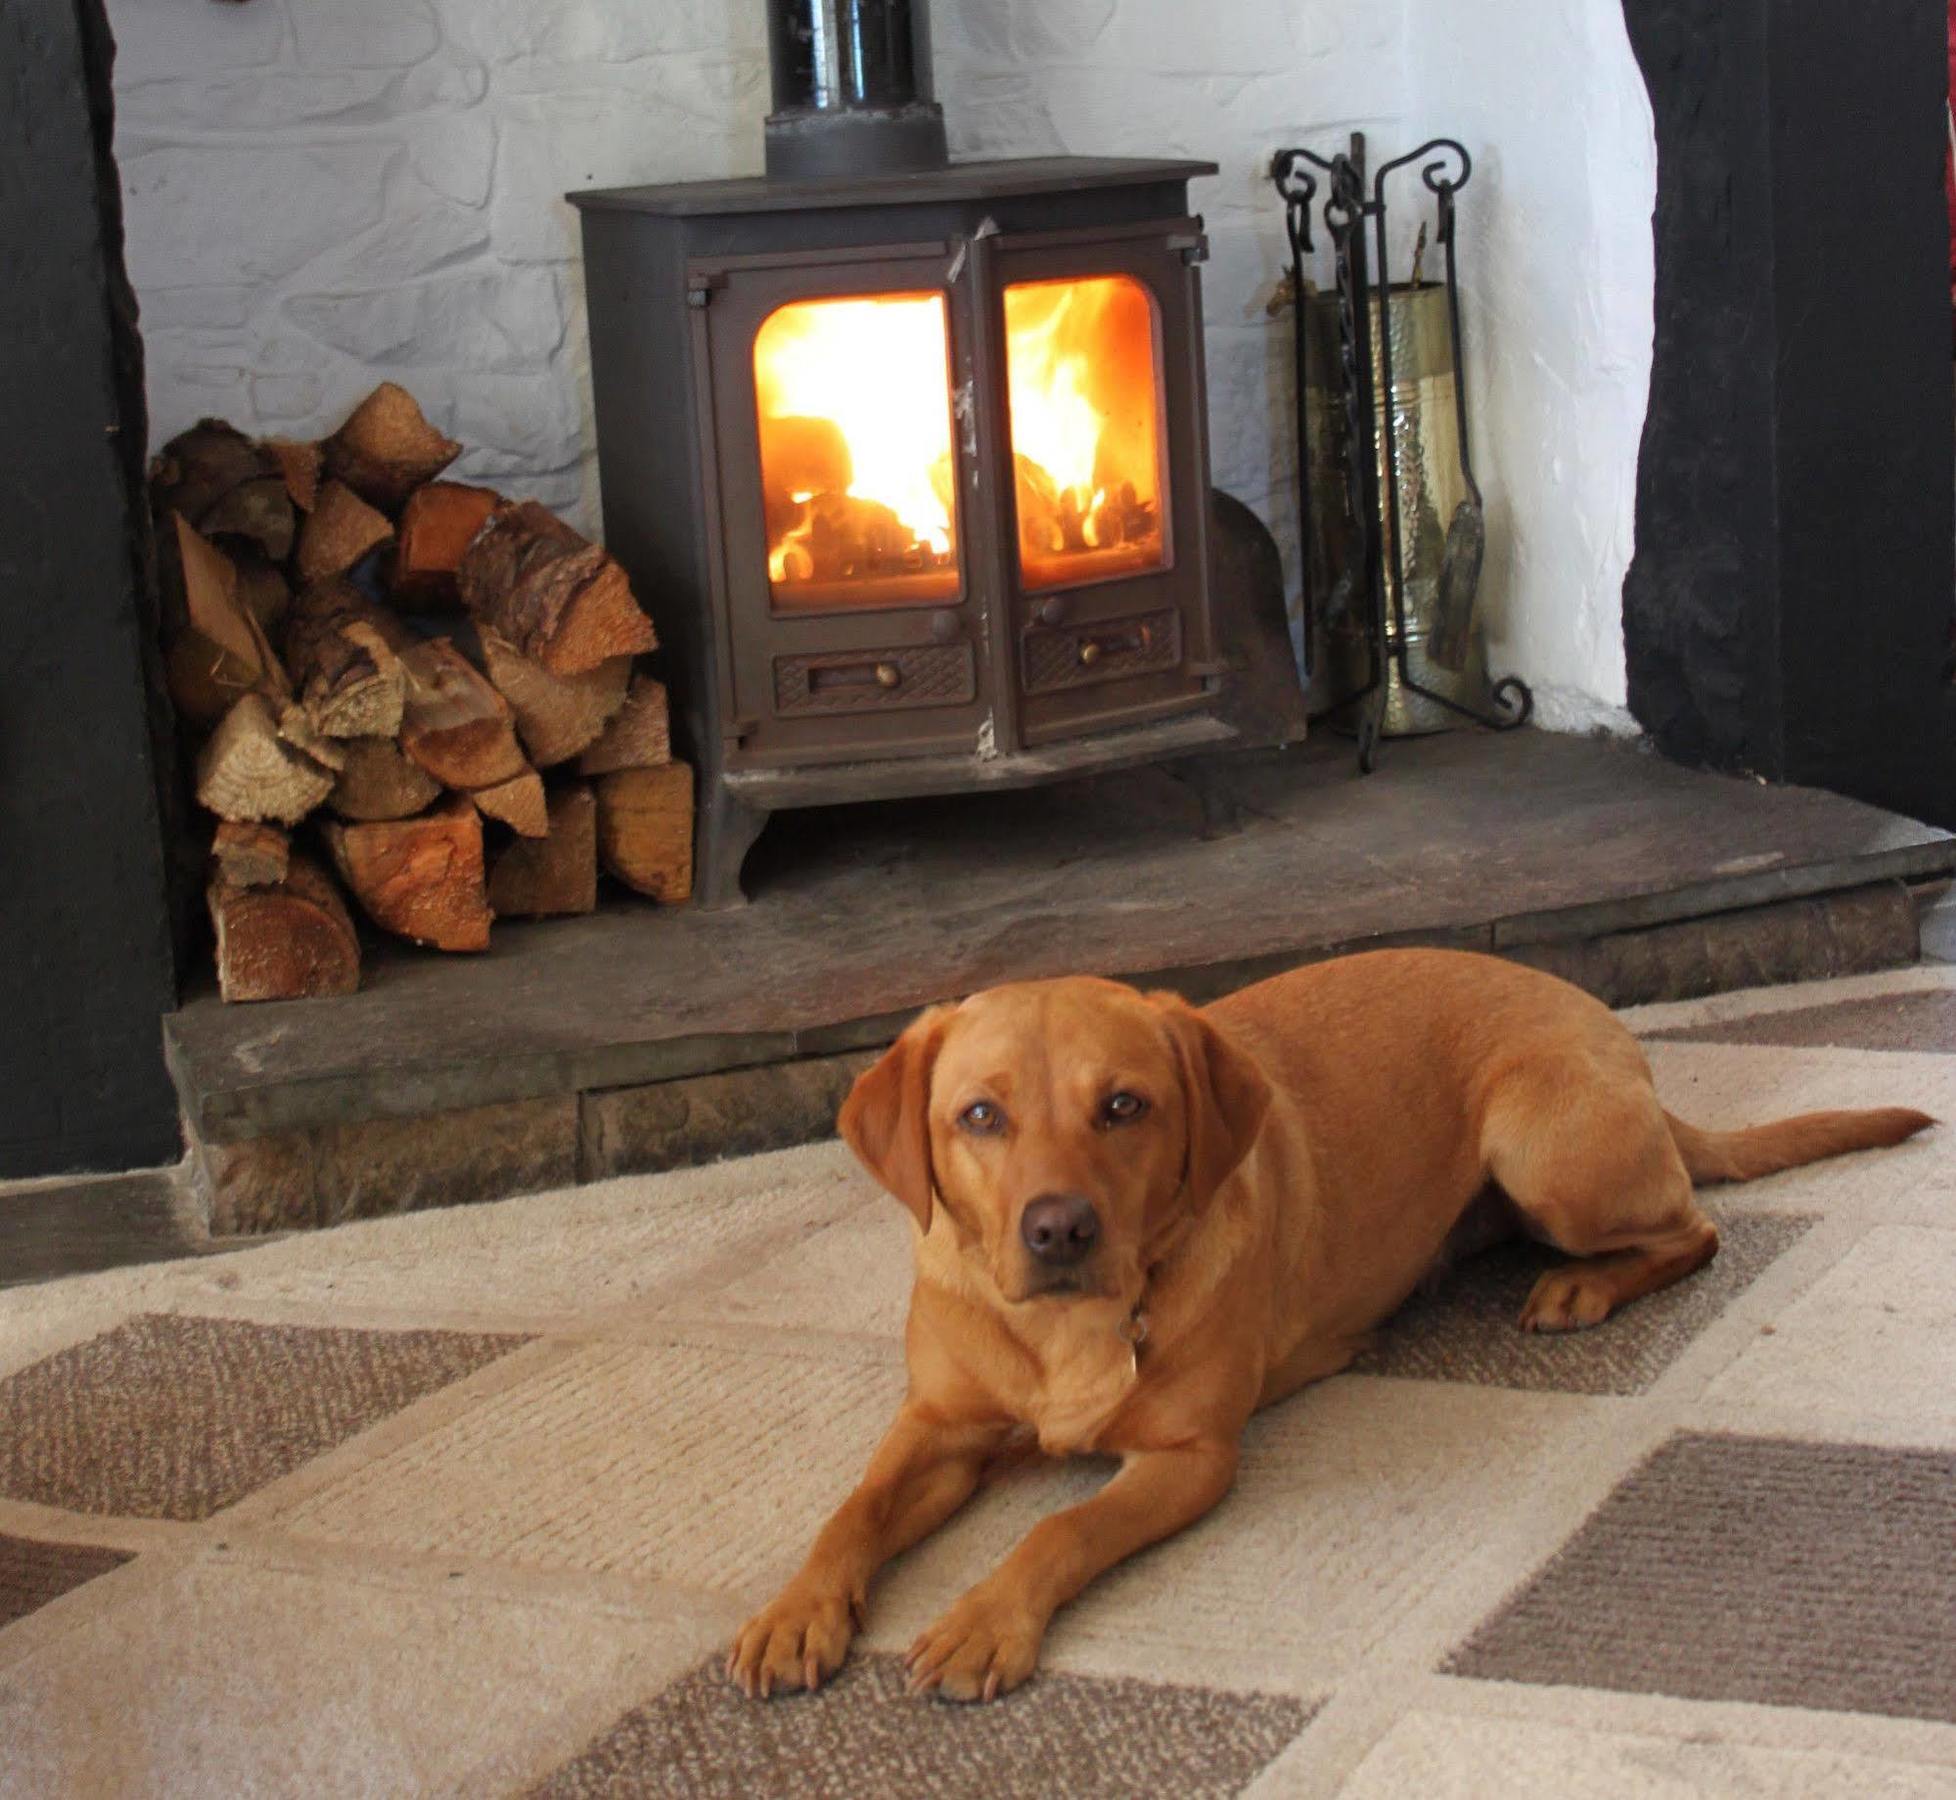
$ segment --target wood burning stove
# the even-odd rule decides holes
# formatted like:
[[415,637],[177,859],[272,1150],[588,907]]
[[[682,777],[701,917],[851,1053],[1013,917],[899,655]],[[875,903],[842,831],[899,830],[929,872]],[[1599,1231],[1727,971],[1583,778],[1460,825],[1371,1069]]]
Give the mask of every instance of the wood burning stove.
[[1213,163],[1073,158],[946,164],[936,110],[915,80],[922,17],[901,0],[848,0],[853,30],[837,36],[836,0],[775,0],[775,92],[767,177],[572,195],[581,208],[606,540],[657,618],[672,653],[673,710],[701,781],[696,896],[706,906],[736,903],[740,862],[767,814],[784,807],[1022,783],[1224,746],[1240,735],[1214,712],[1221,676],[1214,621],[1199,267],[1205,243],[1185,187]]

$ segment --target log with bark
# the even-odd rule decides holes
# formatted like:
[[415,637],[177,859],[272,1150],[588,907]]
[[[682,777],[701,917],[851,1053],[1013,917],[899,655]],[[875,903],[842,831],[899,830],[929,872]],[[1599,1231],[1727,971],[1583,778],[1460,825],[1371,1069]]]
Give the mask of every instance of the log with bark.
[[299,528],[293,571],[301,587],[345,572],[394,536],[391,523],[350,488],[334,479],[321,485],[314,505]]
[[474,807],[464,797],[452,796],[429,812],[406,820],[325,824],[322,829],[342,879],[368,916],[382,929],[447,952],[486,950],[492,916],[486,895],[481,821]]
[[302,511],[310,512],[315,505],[321,481],[324,461],[322,450],[317,443],[296,440],[269,439],[261,441],[261,449],[275,464],[293,504]]
[[293,855],[281,880],[251,885],[235,884],[220,870],[207,887],[207,901],[216,937],[216,961],[221,997],[228,1002],[279,1000],[351,993],[358,989],[360,964],[357,934],[344,904],[327,873],[305,858]]
[[407,757],[393,737],[344,739],[345,761],[326,804],[343,818],[357,822],[405,818],[425,810],[442,792],[442,783]]
[[225,820],[219,823],[212,843],[212,862],[216,877],[232,887],[247,888],[271,885],[284,880],[291,861],[289,834],[273,825]]
[[389,594],[405,607],[428,609],[452,608],[458,604],[457,570],[468,545],[497,507],[505,503],[492,489],[436,480],[416,490],[407,500],[399,517]]
[[238,598],[243,607],[250,613],[270,642],[276,643],[282,636],[284,619],[290,600],[290,587],[281,569],[251,546],[241,546],[230,555],[236,572]]
[[305,587],[291,603],[285,627],[285,665],[298,696],[320,733],[340,738],[393,736],[402,726],[406,678],[397,649],[406,639],[399,622],[373,605],[353,583],[336,576]]
[[580,757],[576,768],[580,774],[597,775],[621,769],[654,766],[671,760],[668,696],[663,684],[649,675],[637,672],[632,678],[624,705],[605,731]]
[[497,916],[540,917],[585,914],[596,909],[596,799],[588,784],[576,783],[549,795],[546,834],[540,838],[514,840],[495,860],[488,881],[488,902]]
[[314,738],[301,708],[288,704],[278,716],[260,693],[247,693],[228,710],[200,751],[196,763],[196,798],[217,817],[237,822],[274,821],[291,826],[327,799],[339,774],[324,743]]
[[207,418],[167,442],[152,461],[148,473],[150,498],[157,517],[180,511],[194,526],[231,491],[245,482],[279,474],[277,462],[266,450],[227,422]]
[[497,633],[517,651],[560,677],[582,673],[611,658],[656,649],[657,641],[651,622],[635,601],[623,570],[608,554],[533,501],[496,511],[470,542],[457,571],[461,602],[479,622]]
[[487,673],[512,709],[523,744],[535,766],[548,767],[567,760],[594,744],[624,704],[632,665],[630,657],[613,657],[578,675],[560,677],[523,655],[492,629],[486,626],[477,629]]
[[385,381],[368,395],[342,425],[322,446],[327,472],[372,505],[391,514],[421,485],[430,481],[461,453],[462,445],[436,430],[426,419],[415,399],[395,383]]
[[166,658],[166,676],[173,703],[187,720],[201,728],[216,724],[245,693],[257,692],[278,703],[289,691],[285,673],[253,615],[240,598],[238,573],[230,559],[193,529],[180,514],[172,514],[162,560],[166,609],[176,620]]
[[606,870],[633,889],[669,904],[689,899],[692,888],[693,834],[693,783],[691,766],[679,760],[654,767],[623,769],[596,778],[599,855]]
[[500,694],[445,638],[415,644],[400,653],[408,684],[399,742],[406,755],[447,787],[464,790],[494,787],[528,771],[529,766],[517,742],[512,713]]

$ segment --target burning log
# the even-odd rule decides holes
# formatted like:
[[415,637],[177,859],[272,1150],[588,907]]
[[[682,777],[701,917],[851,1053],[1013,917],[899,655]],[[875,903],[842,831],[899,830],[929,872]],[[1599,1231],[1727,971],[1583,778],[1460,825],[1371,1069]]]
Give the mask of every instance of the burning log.
[[425,815],[394,821],[324,825],[324,834],[341,877],[371,920],[391,933],[446,951],[477,951],[487,949],[492,916],[486,896],[481,822],[468,800],[455,796]]
[[591,787],[580,782],[549,796],[545,836],[513,841],[496,860],[488,880],[488,900],[497,916],[537,917],[585,914],[595,910],[597,875],[596,827],[597,805]]
[[622,769],[596,778],[598,848],[605,869],[629,887],[668,904],[689,899],[692,888],[693,814],[693,771],[687,763],[672,761],[655,767]]
[[462,445],[434,429],[410,394],[393,382],[384,382],[373,390],[322,447],[327,472],[371,505],[389,514],[399,509],[413,491],[436,476],[461,453]]
[[475,534],[457,569],[460,597],[468,611],[519,651],[559,677],[581,674],[609,659],[658,647],[652,625],[633,597],[623,569],[598,547],[532,501],[502,508]]
[[359,987],[360,958],[357,934],[344,904],[326,872],[305,858],[293,856],[279,881],[249,885],[234,884],[221,870],[207,887],[207,902],[216,937],[216,961],[221,997],[228,1002],[278,1000],[351,993]]

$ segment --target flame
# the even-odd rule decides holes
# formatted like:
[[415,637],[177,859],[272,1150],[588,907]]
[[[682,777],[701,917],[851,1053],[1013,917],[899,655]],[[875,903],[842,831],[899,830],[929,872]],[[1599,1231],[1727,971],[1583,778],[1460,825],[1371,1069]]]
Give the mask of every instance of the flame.
[[[790,302],[770,315],[757,333],[754,352],[769,571],[778,604],[792,604],[798,584],[833,594],[837,582],[853,584],[852,600],[903,602],[947,597],[957,591],[955,492],[946,299],[936,292]],[[1110,276],[1011,284],[1004,292],[1008,388],[1022,574],[1029,589],[1159,566],[1164,557],[1159,504],[1159,404],[1153,303],[1141,282]]]
[[[893,514],[910,540],[915,562],[926,566],[948,561],[954,544],[946,305],[941,293],[793,302],[770,315],[755,337],[755,373],[762,442],[763,486],[771,502],[783,498],[802,515],[774,538],[769,575],[776,583],[810,578],[814,571],[810,547],[821,525],[823,499],[852,498]],[[883,513],[860,509],[867,518],[882,521]]]

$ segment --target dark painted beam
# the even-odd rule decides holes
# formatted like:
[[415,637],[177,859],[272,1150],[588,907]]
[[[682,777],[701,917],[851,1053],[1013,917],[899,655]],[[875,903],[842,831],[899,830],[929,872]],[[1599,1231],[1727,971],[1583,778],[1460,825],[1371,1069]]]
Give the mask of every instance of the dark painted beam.
[[169,886],[166,874],[163,730],[140,505],[145,421],[133,307],[122,271],[119,197],[110,153],[109,38],[99,0],[45,0],[0,9],[0,238],[0,437],[9,469],[0,486],[0,1048],[0,1177],[157,1164],[179,1154],[176,1109],[161,1057],[160,1018],[176,997]]
[[1624,0],[1630,36],[1653,102],[1658,152],[1655,351],[1637,490],[1637,551],[1624,588],[1630,708],[1665,752],[1685,762],[1826,786],[1946,824],[1956,822],[1956,708],[1945,675],[1956,581],[1952,543],[1956,431],[1943,170],[1946,13],[1941,0]]

